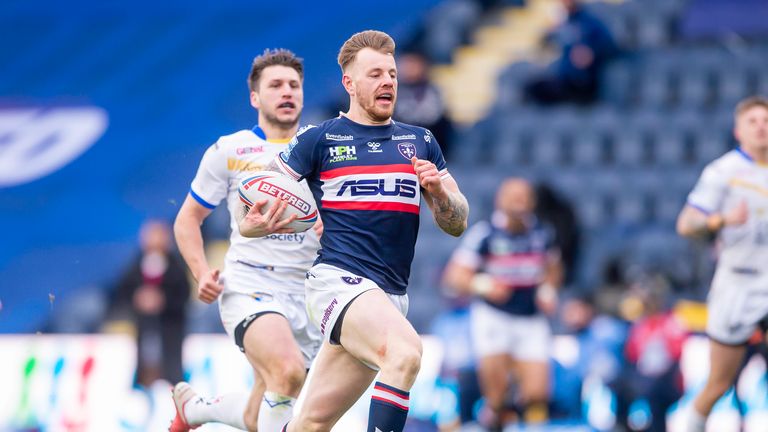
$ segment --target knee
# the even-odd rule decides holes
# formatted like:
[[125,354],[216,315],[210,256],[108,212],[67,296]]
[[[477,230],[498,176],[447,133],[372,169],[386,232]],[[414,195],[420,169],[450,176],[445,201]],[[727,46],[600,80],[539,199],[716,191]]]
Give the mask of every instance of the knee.
[[275,390],[283,394],[295,397],[300,391],[305,379],[306,371],[303,360],[299,359],[287,359],[280,363],[279,367],[275,370],[272,377],[275,384]]
[[420,340],[416,339],[415,341],[405,342],[388,343],[384,350],[384,356],[382,369],[390,371],[402,376],[411,382],[416,376],[420,369],[422,353],[422,345]]

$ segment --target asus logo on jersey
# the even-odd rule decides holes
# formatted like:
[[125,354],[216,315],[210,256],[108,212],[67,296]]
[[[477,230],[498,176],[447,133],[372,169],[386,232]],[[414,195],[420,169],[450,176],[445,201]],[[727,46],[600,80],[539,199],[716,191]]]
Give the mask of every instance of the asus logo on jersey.
[[385,179],[362,179],[360,180],[348,180],[343,183],[336,196],[343,196],[348,189],[351,196],[374,196],[378,195],[385,196],[398,196],[406,198],[416,198],[417,184],[415,180],[403,179],[395,179],[394,185],[389,184]]

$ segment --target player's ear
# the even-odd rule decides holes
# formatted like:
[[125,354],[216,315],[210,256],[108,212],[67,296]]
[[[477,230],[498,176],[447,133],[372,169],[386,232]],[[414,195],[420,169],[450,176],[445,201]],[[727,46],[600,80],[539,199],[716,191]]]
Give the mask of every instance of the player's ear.
[[256,109],[260,109],[260,98],[258,93],[254,91],[251,91],[250,96],[250,102],[252,107]]
[[355,94],[354,83],[352,79],[349,75],[345,74],[343,74],[342,79],[342,84],[350,96],[354,96]]

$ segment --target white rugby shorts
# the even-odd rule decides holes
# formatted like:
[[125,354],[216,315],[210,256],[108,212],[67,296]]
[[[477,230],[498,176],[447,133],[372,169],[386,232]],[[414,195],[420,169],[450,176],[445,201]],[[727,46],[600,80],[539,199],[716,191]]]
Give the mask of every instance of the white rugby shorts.
[[[328,264],[317,264],[309,270],[305,283],[307,307],[310,321],[318,328],[324,339],[332,343],[339,343],[330,339],[332,331],[337,322],[342,311],[358,296],[367,291],[375,289],[381,289],[374,281]],[[407,314],[409,302],[407,295],[400,295],[388,294],[389,299],[404,316]]]
[[739,345],[747,342],[759,326],[760,321],[768,317],[768,273],[757,268],[721,266],[716,271],[707,300],[707,334],[717,342],[730,345]]
[[551,331],[547,319],[542,315],[514,315],[493,307],[483,301],[477,300],[471,305],[470,320],[470,325],[474,354],[479,358],[491,355],[502,354],[508,354],[516,360],[546,362],[550,359]]
[[266,313],[277,313],[283,315],[288,321],[295,339],[302,352],[307,368],[315,357],[322,342],[321,336],[316,327],[309,322],[307,315],[305,296],[301,285],[296,286],[296,277],[285,278],[281,272],[264,269],[257,269],[241,263],[228,261],[222,276],[222,282],[225,288],[219,299],[219,308],[221,320],[227,333],[243,351],[243,338],[246,328],[259,316]]

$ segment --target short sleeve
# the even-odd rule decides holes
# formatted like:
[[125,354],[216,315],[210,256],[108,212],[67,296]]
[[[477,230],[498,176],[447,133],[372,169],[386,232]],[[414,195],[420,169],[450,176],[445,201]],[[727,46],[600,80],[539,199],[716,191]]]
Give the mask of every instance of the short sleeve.
[[313,125],[308,125],[301,128],[290,142],[284,151],[278,154],[275,159],[276,164],[283,173],[297,180],[303,179],[309,176],[315,169],[315,154],[316,145],[320,137],[320,129]]
[[445,159],[440,146],[433,134],[428,129],[424,129],[424,134],[423,138],[428,149],[428,153],[427,157],[430,162],[434,163],[440,174],[441,178],[445,178],[450,176]]
[[229,173],[227,169],[225,152],[218,142],[208,148],[201,161],[196,175],[191,184],[190,191],[191,196],[200,204],[206,208],[213,209],[226,197],[228,190]]
[[703,172],[687,199],[687,204],[700,210],[708,214],[719,210],[723,203],[727,190],[727,178],[723,172],[712,166],[708,166]]
[[479,222],[471,227],[464,236],[462,241],[459,246],[454,252],[451,261],[476,270],[482,266],[483,262],[483,257],[487,252],[487,240],[491,232],[490,225],[486,222]]

